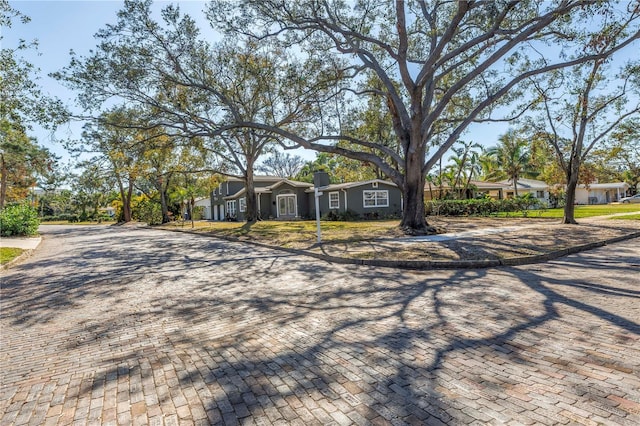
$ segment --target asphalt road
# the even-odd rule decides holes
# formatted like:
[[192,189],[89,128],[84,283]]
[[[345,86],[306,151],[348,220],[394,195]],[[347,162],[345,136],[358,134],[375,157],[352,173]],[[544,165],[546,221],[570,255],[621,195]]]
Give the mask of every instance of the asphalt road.
[[368,424],[640,424],[640,244],[636,239],[542,264],[476,270],[410,271],[336,264],[273,250],[186,234],[125,227],[43,226],[43,243],[29,260],[1,274],[0,311],[0,424]]

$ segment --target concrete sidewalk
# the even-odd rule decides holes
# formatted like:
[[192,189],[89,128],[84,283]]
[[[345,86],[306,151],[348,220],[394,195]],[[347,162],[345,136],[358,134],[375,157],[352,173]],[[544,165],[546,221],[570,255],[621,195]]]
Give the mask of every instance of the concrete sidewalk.
[[19,248],[25,250],[33,250],[37,248],[42,241],[42,237],[4,237],[0,239],[0,247],[13,248]]
[[0,270],[4,270],[14,266],[15,265],[20,263],[32,255],[36,248],[43,242],[41,237],[4,237],[0,239],[0,248],[16,248],[24,250],[21,254],[8,262],[0,265]]

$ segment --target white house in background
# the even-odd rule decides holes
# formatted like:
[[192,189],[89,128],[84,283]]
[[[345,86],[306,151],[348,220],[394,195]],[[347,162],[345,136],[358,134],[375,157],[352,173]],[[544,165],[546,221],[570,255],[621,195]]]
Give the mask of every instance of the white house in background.
[[212,220],[212,209],[211,198],[207,197],[202,197],[204,198],[199,198],[195,199],[194,207],[203,207],[203,219],[208,220]]
[[605,204],[618,201],[628,195],[630,185],[625,182],[614,182],[612,183],[594,183],[587,185],[581,184],[577,186],[575,196],[576,204],[581,204],[585,205],[590,204]]
[[[542,181],[522,178],[517,180],[517,191],[519,196],[525,195],[527,193],[531,193],[533,197],[547,203],[549,202],[549,185]],[[504,194],[505,198],[510,198],[515,196],[513,181],[509,179],[497,182],[504,185],[509,188],[504,190]]]

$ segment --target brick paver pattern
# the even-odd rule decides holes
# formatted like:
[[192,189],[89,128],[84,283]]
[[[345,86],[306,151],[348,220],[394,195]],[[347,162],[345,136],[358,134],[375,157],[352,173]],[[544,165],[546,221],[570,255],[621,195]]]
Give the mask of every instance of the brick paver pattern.
[[35,256],[1,275],[0,424],[37,425],[97,424],[110,425],[255,424],[259,425],[510,424],[640,424],[640,249],[634,240],[544,264],[510,268],[450,271],[411,271],[332,264],[303,256],[197,236],[141,229],[106,227],[50,227]]

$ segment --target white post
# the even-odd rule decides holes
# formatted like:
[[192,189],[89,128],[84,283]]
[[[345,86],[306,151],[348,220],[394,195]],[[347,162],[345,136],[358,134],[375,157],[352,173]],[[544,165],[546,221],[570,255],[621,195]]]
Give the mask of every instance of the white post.
[[316,218],[317,226],[317,243],[320,244],[321,242],[321,232],[320,219],[319,198],[322,193],[319,192],[318,187],[314,187],[315,203]]

